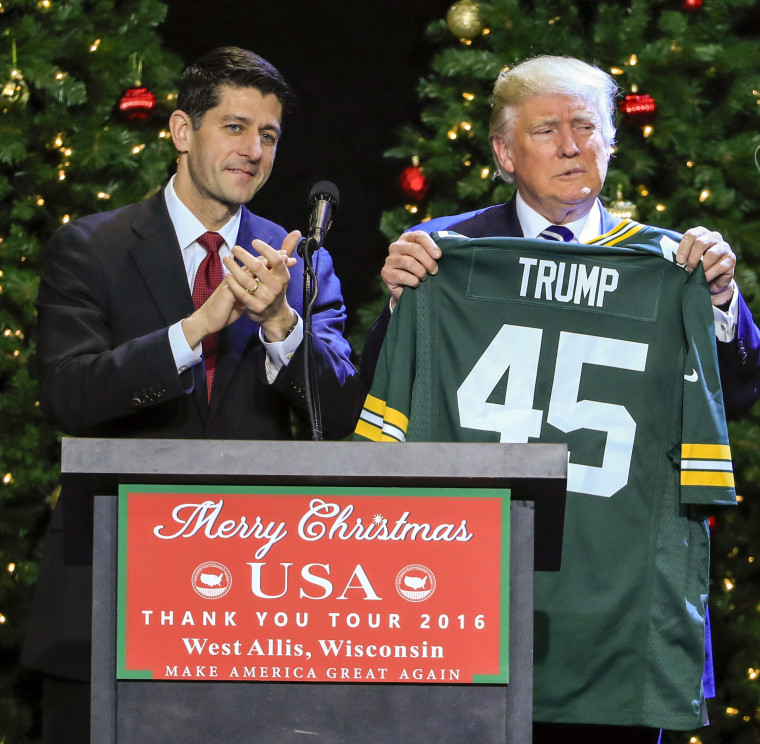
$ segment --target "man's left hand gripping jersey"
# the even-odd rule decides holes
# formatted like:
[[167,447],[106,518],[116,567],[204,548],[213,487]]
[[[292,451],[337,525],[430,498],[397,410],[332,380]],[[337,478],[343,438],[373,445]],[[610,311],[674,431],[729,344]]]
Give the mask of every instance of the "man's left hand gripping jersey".
[[711,305],[703,270],[688,273],[672,262],[678,235],[626,220],[612,231],[585,245],[512,238],[470,239],[443,233],[434,236],[443,250],[438,272],[415,290],[405,290],[394,313],[355,437],[374,441],[559,442],[569,445],[568,490],[562,570],[553,574],[537,573],[535,583],[536,626],[534,720],[648,726],[688,730],[700,725],[709,549],[706,525],[684,504],[731,505],[736,499],[717,364]]

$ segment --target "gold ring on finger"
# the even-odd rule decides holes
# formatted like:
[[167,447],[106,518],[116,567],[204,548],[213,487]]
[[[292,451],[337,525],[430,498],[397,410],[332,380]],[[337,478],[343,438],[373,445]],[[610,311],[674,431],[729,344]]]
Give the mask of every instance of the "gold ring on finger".
[[254,286],[251,288],[247,288],[247,292],[252,295],[258,290],[260,282],[256,278]]

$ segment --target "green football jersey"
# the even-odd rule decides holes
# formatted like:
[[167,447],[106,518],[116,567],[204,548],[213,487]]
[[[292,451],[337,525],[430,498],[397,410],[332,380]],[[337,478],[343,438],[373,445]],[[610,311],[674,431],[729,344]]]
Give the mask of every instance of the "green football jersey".
[[406,290],[395,310],[355,437],[374,441],[557,442],[569,445],[568,492],[561,571],[535,574],[535,720],[691,729],[703,723],[702,676],[710,542],[703,510],[693,507],[735,504],[733,477],[717,362],[711,305],[703,271],[688,272],[673,263],[678,235],[624,219],[616,229],[582,245],[513,238],[467,238],[451,233],[433,234],[443,251],[438,273],[413,291]]

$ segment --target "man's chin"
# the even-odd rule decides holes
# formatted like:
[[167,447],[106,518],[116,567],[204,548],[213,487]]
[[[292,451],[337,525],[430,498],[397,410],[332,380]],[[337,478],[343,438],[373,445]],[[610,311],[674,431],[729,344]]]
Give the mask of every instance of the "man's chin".
[[228,205],[236,207],[251,201],[257,192],[259,188],[246,188],[244,189],[230,189],[225,195],[225,201]]
[[566,195],[563,200],[567,205],[578,206],[587,202],[592,203],[597,197],[600,191],[594,191],[591,187],[585,186],[574,190]]

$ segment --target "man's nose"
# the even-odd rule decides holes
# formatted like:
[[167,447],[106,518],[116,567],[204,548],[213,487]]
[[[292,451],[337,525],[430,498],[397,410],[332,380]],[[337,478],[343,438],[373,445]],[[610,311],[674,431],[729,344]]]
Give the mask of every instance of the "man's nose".
[[257,161],[262,157],[263,148],[260,134],[256,134],[246,138],[241,144],[243,144],[239,153],[245,156],[250,160]]
[[571,128],[559,132],[559,141],[558,145],[559,155],[562,157],[572,157],[580,153],[580,148],[577,143],[575,134]]

